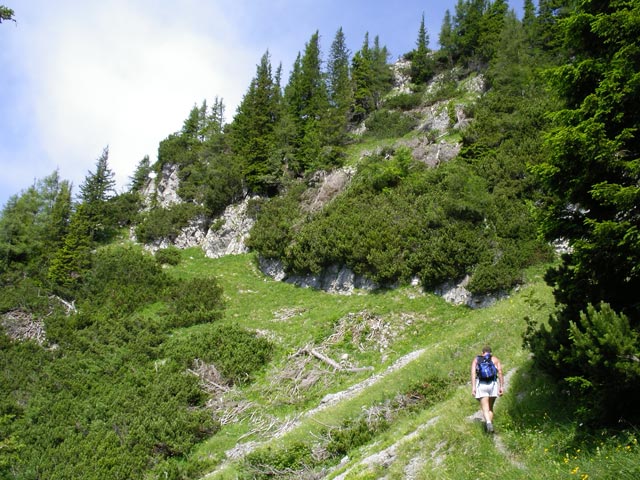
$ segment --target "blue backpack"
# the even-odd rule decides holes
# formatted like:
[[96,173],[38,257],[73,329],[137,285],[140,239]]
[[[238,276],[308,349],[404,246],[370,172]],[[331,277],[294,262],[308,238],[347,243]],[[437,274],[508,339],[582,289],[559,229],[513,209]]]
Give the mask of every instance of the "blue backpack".
[[476,374],[478,379],[482,382],[488,383],[496,380],[497,376],[497,369],[493,362],[491,358],[491,354],[487,352],[487,354],[477,357]]

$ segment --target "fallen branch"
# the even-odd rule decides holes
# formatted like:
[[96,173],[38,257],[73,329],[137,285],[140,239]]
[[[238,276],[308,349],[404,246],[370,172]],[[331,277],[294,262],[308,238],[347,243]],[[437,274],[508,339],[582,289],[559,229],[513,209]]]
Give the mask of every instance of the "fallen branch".
[[77,310],[75,304],[75,300],[69,302],[60,297],[56,295],[50,295],[49,299],[54,299],[61,303],[65,308],[67,315],[69,315],[72,313],[77,313]]
[[310,355],[333,367],[335,371],[348,372],[352,372],[369,371],[373,370],[373,367],[344,367],[340,364],[334,360],[315,349],[311,348],[304,347],[298,351],[295,355],[304,354]]

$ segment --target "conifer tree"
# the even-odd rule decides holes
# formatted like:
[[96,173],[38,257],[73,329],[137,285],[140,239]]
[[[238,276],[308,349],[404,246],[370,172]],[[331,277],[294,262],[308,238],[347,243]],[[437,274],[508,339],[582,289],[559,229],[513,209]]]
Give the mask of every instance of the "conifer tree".
[[298,55],[285,91],[284,99],[290,124],[294,130],[293,155],[293,161],[290,165],[298,174],[322,165],[321,150],[327,139],[329,128],[329,103],[326,82],[323,74],[318,31],[316,31],[306,45],[303,56]]
[[453,31],[455,40],[455,59],[463,61],[467,65],[477,66],[478,59],[477,50],[481,34],[483,13],[485,12],[485,0],[458,0],[455,8],[454,21],[454,27]]
[[354,91],[354,120],[360,122],[370,113],[378,108],[383,95],[392,87],[392,74],[388,62],[389,53],[386,47],[380,47],[379,37],[375,36],[373,48],[369,43],[369,34],[366,33],[362,47],[354,56],[352,60],[352,79]]
[[73,298],[84,277],[91,267],[91,252],[94,245],[93,236],[95,231],[94,218],[88,213],[88,204],[81,203],[71,218],[68,232],[61,247],[53,257],[48,272],[48,278],[54,283],[56,292],[66,297]]
[[454,49],[453,27],[452,24],[451,14],[449,9],[446,9],[439,36],[440,52],[441,57],[445,60],[446,65],[449,66],[453,63]]
[[[562,257],[562,264],[549,272],[546,278],[553,288],[558,312],[549,320],[549,328],[542,327],[527,338],[538,363],[562,378],[579,379],[580,394],[587,394],[587,402],[604,408],[593,412],[601,420],[616,420],[623,416],[637,416],[640,397],[640,365],[636,359],[640,347],[640,304],[636,298],[640,289],[640,173],[638,154],[640,148],[637,100],[640,96],[640,58],[637,40],[640,36],[640,7],[637,1],[622,0],[614,2],[579,2],[575,11],[562,25],[572,55],[569,62],[556,68],[552,76],[553,84],[564,100],[565,108],[555,115],[555,125],[548,137],[549,159],[535,170],[547,195],[542,211],[542,230],[548,240],[565,239],[573,250]],[[632,355],[622,337],[633,337]],[[586,332],[587,328],[597,328],[605,338]],[[584,351],[591,351],[590,358],[585,358]]]
[[374,92],[375,108],[379,108],[383,97],[390,89],[392,87],[393,79],[392,71],[388,62],[390,54],[386,46],[381,46],[379,36],[374,36],[374,42],[372,51],[373,67],[373,88]]
[[414,83],[419,84],[425,83],[431,79],[434,73],[434,62],[430,55],[429,47],[429,36],[425,26],[425,19],[424,14],[422,16],[416,43],[416,48],[412,54],[411,76]]
[[280,167],[274,160],[273,153],[276,147],[274,134],[276,126],[279,120],[276,115],[279,110],[279,89],[273,79],[269,52],[267,51],[262,57],[248,90],[238,108],[229,132],[231,148],[237,160],[243,167],[243,173],[246,179],[248,187],[255,192],[266,192],[277,184]]
[[531,48],[534,46],[535,35],[536,13],[536,8],[534,4],[533,0],[525,0],[523,10],[523,16],[522,23],[527,37],[529,40]]
[[109,201],[115,194],[115,183],[114,174],[108,164],[109,150],[106,146],[101,155],[96,162],[96,168],[94,172],[89,172],[80,188],[80,201],[84,206],[84,211],[90,226],[91,236],[94,241],[102,241],[107,239],[110,235],[114,226],[114,219],[110,216]]
[[353,101],[349,61],[350,53],[347,47],[345,37],[341,27],[337,32],[331,47],[329,57],[327,63],[327,87],[330,107],[331,109],[328,137],[329,142],[334,145],[343,145],[346,141],[347,128],[350,120],[350,113]]
[[23,193],[10,198],[0,215],[0,274],[6,271],[21,272],[43,281],[42,271],[47,267],[50,254],[57,249],[66,232],[71,211],[71,188],[69,182],[60,179],[58,170],[38,181]]
[[539,0],[538,5],[538,14],[536,22],[536,35],[538,46],[549,55],[553,57],[562,52],[564,45],[563,31],[561,25],[561,20],[567,17],[574,7],[577,0]]
[[477,54],[479,61],[485,64],[489,64],[495,57],[498,49],[504,47],[501,36],[505,22],[505,17],[508,11],[508,4],[506,0],[495,0],[488,5],[481,18],[480,33],[478,39]]
[[44,223],[44,234],[46,239],[44,252],[47,259],[47,264],[49,264],[49,260],[56,251],[62,246],[64,239],[68,233],[70,221],[73,211],[71,190],[71,186],[68,181],[60,179],[57,171],[51,179],[51,194],[49,198],[49,212]]
[[139,163],[136,168],[133,174],[130,178],[130,191],[137,192],[144,187],[149,178],[149,174],[152,172],[151,167],[149,155],[145,155]]
[[373,66],[373,60],[369,44],[369,37],[367,32],[361,49],[355,53],[352,62],[352,78],[354,89],[354,120],[361,121],[371,112],[375,109],[375,102],[373,88],[373,79],[374,75]]
[[0,5],[0,23],[2,23],[2,21],[7,21],[7,20],[16,22],[15,21],[14,14],[13,10],[3,5]]

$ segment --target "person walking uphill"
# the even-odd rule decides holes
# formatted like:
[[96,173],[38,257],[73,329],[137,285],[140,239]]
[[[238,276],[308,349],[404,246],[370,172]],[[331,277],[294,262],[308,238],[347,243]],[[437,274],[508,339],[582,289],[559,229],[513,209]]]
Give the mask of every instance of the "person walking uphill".
[[471,373],[472,395],[479,400],[481,410],[485,421],[486,429],[487,433],[493,433],[493,409],[496,398],[504,394],[504,379],[501,362],[498,358],[492,355],[490,346],[485,346],[482,350],[482,354],[475,357],[471,365]]

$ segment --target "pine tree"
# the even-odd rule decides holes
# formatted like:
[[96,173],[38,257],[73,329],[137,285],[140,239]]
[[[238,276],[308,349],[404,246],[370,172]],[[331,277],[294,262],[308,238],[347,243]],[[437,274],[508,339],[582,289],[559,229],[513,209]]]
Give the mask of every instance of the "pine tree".
[[[616,315],[624,316],[636,339],[640,339],[640,305],[636,299],[640,287],[640,163],[638,159],[640,120],[638,112],[640,58],[637,40],[640,36],[640,6],[637,1],[622,0],[614,2],[580,2],[575,11],[562,26],[572,54],[569,62],[555,69],[552,77],[553,85],[565,101],[565,108],[555,115],[555,126],[548,136],[549,159],[535,170],[548,196],[542,210],[542,230],[548,240],[564,239],[569,241],[573,251],[563,256],[561,265],[548,273],[547,280],[553,286],[558,310],[549,323],[549,329],[542,327],[528,338],[537,360],[561,378],[578,377],[593,388],[590,394],[607,407],[616,406],[615,410],[603,409],[617,416],[638,414],[637,403],[640,399],[640,371],[634,361],[615,349],[607,350],[598,366],[605,375],[594,376],[592,367],[581,362],[579,351],[586,347],[578,344],[577,327],[581,332],[590,323],[577,321],[593,307],[603,312],[609,305]],[[628,399],[634,411],[622,411],[616,403],[621,398]],[[626,328],[616,328],[609,335],[625,335]],[[640,340],[635,341],[635,352],[640,351]]]
[[508,4],[506,0],[495,0],[491,2],[483,13],[480,25],[480,33],[478,38],[477,55],[480,62],[488,65],[495,57],[498,50],[504,47],[501,36],[505,22],[505,17],[508,11]]
[[80,204],[71,218],[68,232],[60,249],[55,253],[48,271],[48,278],[54,283],[56,292],[66,297],[74,297],[77,290],[91,266],[91,252],[94,245],[93,236],[95,229],[92,216],[87,212],[87,204]]
[[366,116],[375,109],[375,103],[373,89],[373,62],[372,55],[370,50],[368,33],[366,33],[364,41],[360,50],[355,53],[352,62],[352,78],[354,89],[354,120],[358,122],[363,121]]
[[114,219],[110,216],[109,201],[115,194],[115,183],[114,174],[108,164],[109,150],[106,146],[101,155],[96,162],[96,168],[94,172],[89,172],[80,188],[80,201],[84,206],[84,210],[87,220],[90,225],[91,236],[94,241],[103,241],[109,238],[115,225]]
[[561,24],[561,20],[569,15],[574,9],[575,0],[539,0],[538,7],[538,14],[536,22],[536,33],[537,45],[549,55],[553,57],[562,52],[564,45],[564,38]]
[[454,50],[453,28],[450,10],[447,9],[444,17],[439,36],[440,51],[439,52],[441,56],[445,61],[445,66],[450,66],[453,64]]
[[71,190],[71,186],[69,182],[60,179],[57,171],[51,179],[51,188],[50,192],[48,214],[45,219],[43,233],[46,239],[44,252],[47,259],[46,264],[48,265],[53,254],[62,246],[64,239],[68,233],[70,220],[73,210]]
[[428,82],[432,78],[435,71],[435,68],[433,60],[430,55],[429,47],[429,37],[425,25],[425,18],[423,13],[418,34],[418,38],[416,42],[416,48],[412,54],[412,59],[411,76],[414,83],[421,84]]
[[454,55],[455,61],[460,60],[468,65],[476,67],[479,59],[477,50],[480,44],[479,41],[481,36],[482,24],[482,20],[485,10],[486,0],[458,0],[455,9],[453,35],[455,39]]
[[381,104],[383,96],[390,90],[393,84],[393,75],[389,63],[388,63],[390,54],[386,46],[381,46],[379,36],[375,35],[374,40],[373,49],[371,50],[373,62],[373,88],[374,92],[375,108],[378,109]]
[[14,11],[11,9],[3,5],[0,5],[0,23],[2,23],[2,21],[15,21],[14,15]]
[[60,180],[58,170],[38,182],[24,192],[9,199],[0,216],[0,274],[6,272],[20,273],[44,280],[42,273],[48,264],[50,254],[57,249],[65,234],[71,211],[71,188],[69,182]]
[[534,4],[533,0],[525,0],[524,2],[522,23],[527,37],[529,40],[531,48],[534,46],[535,38],[536,12],[536,8]]
[[264,193],[277,186],[280,169],[280,165],[274,161],[273,153],[276,147],[274,134],[276,126],[279,120],[276,115],[279,110],[277,103],[279,99],[279,87],[275,84],[268,50],[262,57],[260,63],[257,67],[255,76],[237,111],[229,130],[231,149],[236,159],[243,167],[243,172],[248,186],[252,191]]
[[320,167],[324,164],[321,153],[322,148],[325,144],[330,130],[329,103],[327,87],[322,69],[322,65],[319,41],[319,32],[316,31],[306,45],[303,56],[298,55],[285,90],[284,100],[288,117],[286,121],[293,130],[293,154],[289,165],[297,174]]
[[130,191],[137,192],[141,190],[149,179],[149,176],[152,170],[151,169],[150,159],[147,154],[139,163],[136,168],[133,174],[130,178]]
[[347,140],[347,128],[350,120],[353,97],[351,82],[349,59],[350,55],[342,28],[340,28],[337,32],[333,41],[327,63],[327,86],[329,102],[331,108],[328,137],[328,141],[334,145],[344,145]]

